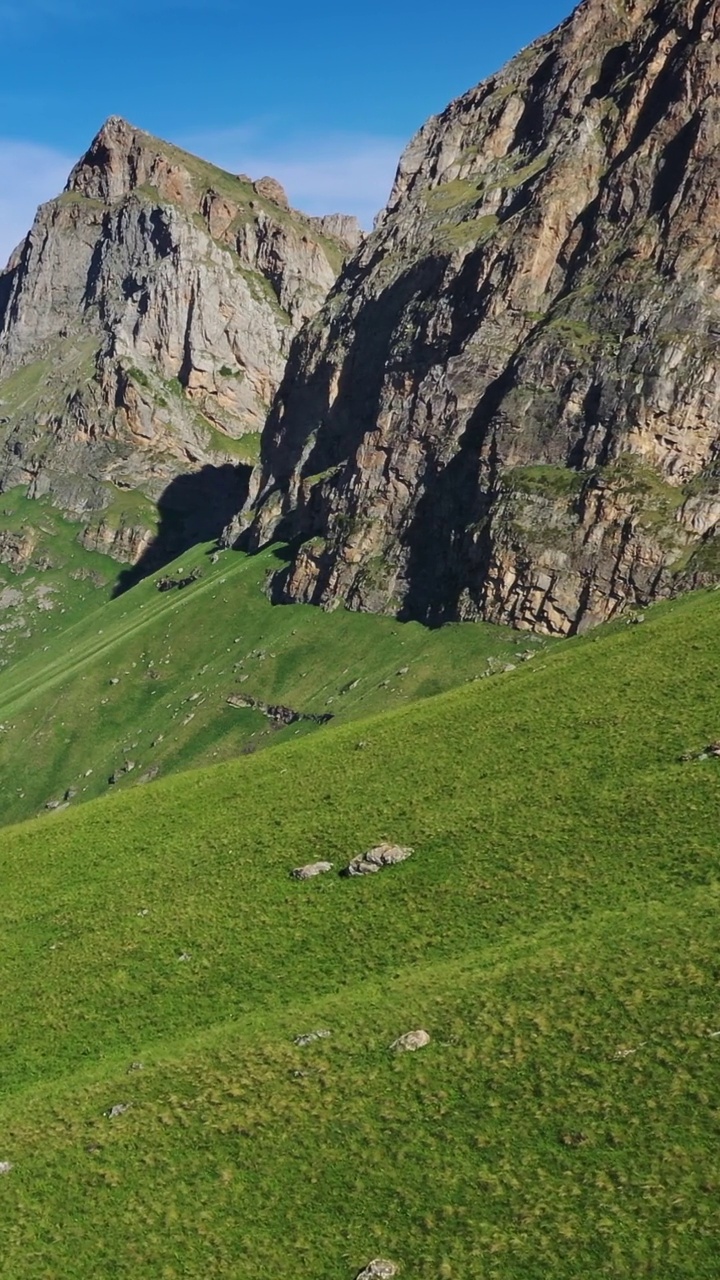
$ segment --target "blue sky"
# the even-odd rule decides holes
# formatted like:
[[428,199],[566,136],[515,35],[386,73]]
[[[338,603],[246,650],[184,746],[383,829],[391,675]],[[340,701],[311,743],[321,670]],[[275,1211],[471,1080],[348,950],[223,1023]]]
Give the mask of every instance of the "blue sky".
[[113,113],[236,171],[277,176],[287,186],[293,204],[310,212],[354,211],[367,226],[386,198],[401,148],[426,118],[504,63],[512,54],[569,14],[573,0],[369,0],[357,5],[317,0],[300,4],[279,0],[133,0],[0,0],[0,258],[3,262],[31,222],[36,204],[61,190],[68,171],[107,116]]

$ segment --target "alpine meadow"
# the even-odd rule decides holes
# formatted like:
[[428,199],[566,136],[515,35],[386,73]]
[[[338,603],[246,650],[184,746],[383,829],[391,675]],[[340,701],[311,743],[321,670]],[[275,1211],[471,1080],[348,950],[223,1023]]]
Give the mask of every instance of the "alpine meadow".
[[277,178],[230,172],[111,115],[0,275],[0,1278],[17,1280],[717,1280],[720,1251],[720,705],[716,688],[720,607],[720,0],[584,0],[569,18],[427,122],[403,151],[390,198],[368,233],[350,213],[300,213]]

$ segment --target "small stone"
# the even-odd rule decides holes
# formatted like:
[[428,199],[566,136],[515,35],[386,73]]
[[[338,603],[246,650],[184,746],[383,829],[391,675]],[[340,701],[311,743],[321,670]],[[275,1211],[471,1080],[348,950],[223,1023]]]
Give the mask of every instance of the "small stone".
[[128,1069],[128,1073],[133,1072],[140,1071],[144,1069],[144,1064],[141,1062],[132,1062]]
[[358,1274],[356,1280],[390,1280],[397,1275],[398,1268],[393,1262],[382,1259],[375,1259],[364,1269]]
[[328,1038],[332,1035],[329,1030],[321,1029],[295,1037],[293,1042],[296,1046],[305,1047],[320,1040]]
[[119,684],[119,678],[111,678],[108,683],[112,686]]
[[404,666],[397,671],[397,676],[403,676],[409,673],[409,666]]
[[180,962],[190,962],[191,957],[188,953],[184,952],[179,955],[178,960]]
[[107,1110],[105,1114],[108,1118],[113,1119],[125,1114],[130,1108],[131,1104],[126,1104],[116,1104]]
[[422,1030],[412,1031],[405,1034],[390,1045],[391,1050],[398,1052],[414,1052],[427,1046],[431,1041],[431,1037],[426,1031]]
[[332,871],[333,867],[332,863],[324,861],[321,861],[296,868],[290,872],[292,878],[300,881],[304,881]]
[[0,1161],[0,1175],[4,1175],[8,1174],[12,1171],[13,1167],[12,1163],[8,1161]]

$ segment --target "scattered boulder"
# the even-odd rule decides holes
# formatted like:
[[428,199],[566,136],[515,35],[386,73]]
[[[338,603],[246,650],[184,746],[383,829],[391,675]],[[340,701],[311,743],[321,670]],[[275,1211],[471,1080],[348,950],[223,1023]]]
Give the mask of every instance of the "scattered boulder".
[[333,867],[332,863],[325,861],[321,861],[293,869],[290,874],[292,878],[300,881],[304,881],[332,871]]
[[320,1040],[331,1037],[331,1032],[328,1030],[321,1029],[295,1037],[293,1042],[296,1046],[305,1047]]
[[405,1034],[392,1043],[391,1050],[398,1052],[414,1052],[427,1046],[431,1041],[431,1037],[427,1031],[420,1029],[421,1030],[412,1031]]
[[398,1270],[397,1266],[393,1262],[382,1259],[375,1259],[364,1269],[358,1274],[356,1280],[390,1280],[397,1275]]
[[[304,713],[283,705],[271,705],[248,695],[234,694],[227,698],[227,704],[236,708],[246,708],[259,711],[275,725],[279,727],[289,726],[301,721],[311,722],[320,725],[328,724],[334,717],[328,713],[322,714]],[[241,676],[240,681],[246,680],[248,676]]]
[[265,199],[269,200],[283,208],[289,209],[289,201],[286,193],[281,184],[275,179],[269,176],[265,176],[254,182],[253,185],[256,192]]
[[138,778],[138,784],[144,784],[152,782],[158,775],[160,771],[159,766],[152,766]]
[[383,868],[399,864],[412,856],[414,850],[410,848],[384,843],[354,858],[342,874],[348,877],[353,877],[376,873]]
[[12,1163],[8,1161],[0,1161],[0,1175],[4,1175],[8,1174],[12,1171],[13,1167]]
[[130,1108],[131,1104],[124,1104],[116,1104],[108,1109],[105,1113],[106,1116],[111,1119],[117,1118],[127,1112]]
[[177,578],[163,577],[157,580],[155,585],[157,590],[162,593],[175,589],[181,590],[197,581],[202,575],[202,570],[196,567],[190,575],[182,578]]

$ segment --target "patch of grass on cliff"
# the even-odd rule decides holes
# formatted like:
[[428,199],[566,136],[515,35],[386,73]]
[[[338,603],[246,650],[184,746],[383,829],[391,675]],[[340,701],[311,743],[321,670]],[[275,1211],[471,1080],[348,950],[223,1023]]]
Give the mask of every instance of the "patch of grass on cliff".
[[480,195],[480,190],[476,180],[465,180],[457,179],[442,184],[427,190],[426,201],[428,208],[435,212],[439,212],[451,209],[477,201]]
[[218,453],[225,454],[232,458],[252,466],[260,459],[261,432],[248,432],[238,437],[228,435],[206,419],[201,418],[201,425],[207,436],[208,446]]
[[494,235],[499,225],[499,220],[494,214],[473,219],[469,219],[460,223],[444,224],[439,227],[436,233],[435,240],[440,247],[454,249],[461,249],[473,244],[483,244]]
[[[0,834],[3,1101],[0,1105],[0,1157],[15,1166],[0,1182],[0,1257],[12,1280],[96,1275],[283,1280],[302,1274],[352,1279],[370,1258],[385,1255],[422,1280],[491,1276],[498,1280],[577,1280],[577,1276],[714,1280],[720,1219],[716,1191],[717,966],[719,857],[715,832],[720,779],[718,761],[678,761],[717,735],[718,707],[713,701],[719,595],[704,593],[652,609],[643,628],[618,626],[562,646],[510,675],[246,759]],[[400,867],[363,880],[289,881],[289,867],[318,856],[344,860],[383,836],[412,844],[416,855]],[[422,1053],[395,1057],[387,1047],[399,1034],[421,1025],[433,1036]],[[332,1036],[301,1050],[292,1038],[317,1027]],[[103,1113],[119,1103],[129,1109],[111,1120]]]
[[588,473],[576,470],[568,467],[545,464],[532,465],[515,467],[503,473],[503,485],[515,493],[535,494],[552,498],[570,498],[576,496],[580,491],[587,478]]

